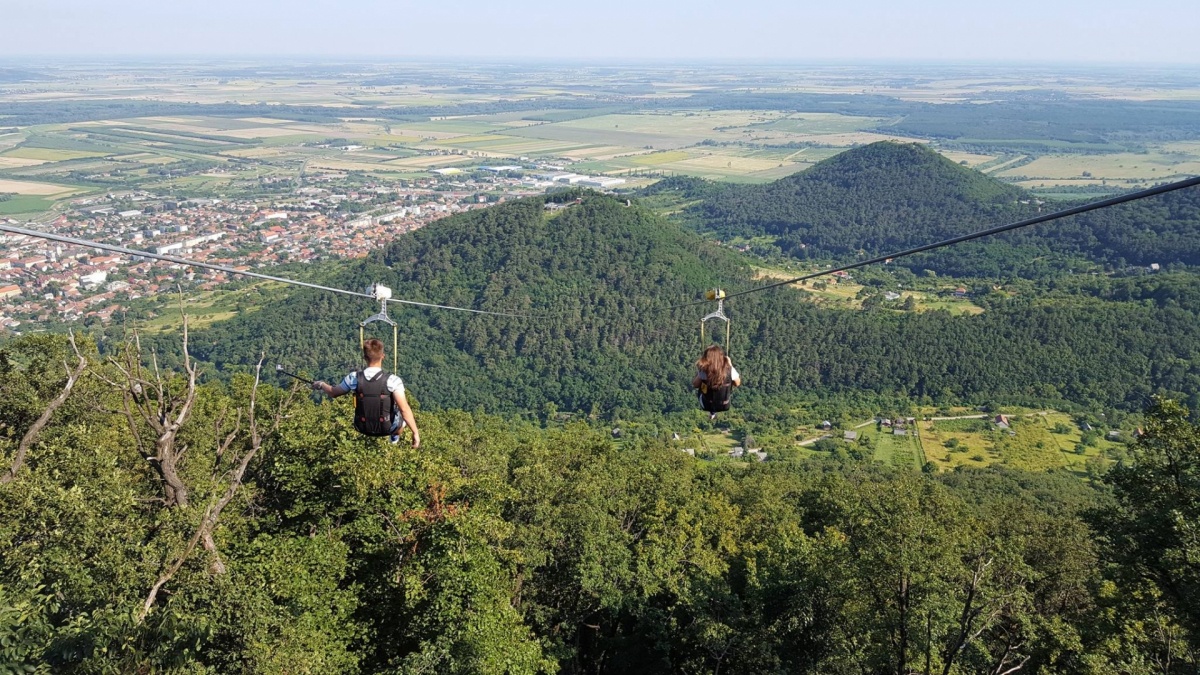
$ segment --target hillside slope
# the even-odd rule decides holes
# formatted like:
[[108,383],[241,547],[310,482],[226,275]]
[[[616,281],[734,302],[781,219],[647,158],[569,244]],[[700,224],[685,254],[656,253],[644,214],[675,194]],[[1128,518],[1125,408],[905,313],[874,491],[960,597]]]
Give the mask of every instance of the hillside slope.
[[854,254],[861,249],[871,253],[881,253],[977,229],[984,225],[1031,211],[1018,202],[1028,198],[1022,191],[965,168],[920,145],[882,142],[846,151],[803,172],[764,185],[740,186],[717,193],[697,207],[706,224],[724,235],[775,235],[788,253],[802,257],[810,253],[826,255]]

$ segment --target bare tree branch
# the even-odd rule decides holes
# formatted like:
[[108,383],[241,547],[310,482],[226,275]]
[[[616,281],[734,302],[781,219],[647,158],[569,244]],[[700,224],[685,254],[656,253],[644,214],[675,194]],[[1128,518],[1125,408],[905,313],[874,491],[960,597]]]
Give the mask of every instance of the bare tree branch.
[[158,594],[163,586],[170,581],[179,570],[195,548],[205,531],[205,525],[208,521],[208,511],[182,554],[177,558],[175,562],[156,582],[152,587],[137,617],[137,623],[141,623],[149,613],[156,600]]
[[1021,670],[1028,663],[1032,656],[1025,656],[1020,662],[1013,666],[1004,670],[997,670],[993,675],[1010,675]]
[[[261,356],[256,366],[255,377],[251,392],[247,417],[250,436],[250,447],[230,473],[226,491],[210,510],[205,525],[206,531],[203,538],[205,549],[214,555],[214,561],[210,570],[215,574],[222,574],[226,571],[211,535],[215,529],[219,518],[224,509],[235,497],[243,482],[246,470],[261,447],[263,438],[259,431],[258,421],[256,417],[257,394],[261,380],[261,368],[265,356]],[[277,411],[270,433],[278,429],[281,417]]]
[[[280,402],[264,435],[257,417],[257,396],[261,382],[261,370],[265,356],[259,357],[247,410],[237,409],[233,431],[224,435],[225,413],[216,422],[216,450],[214,472],[218,469],[224,456],[234,448],[242,431],[242,418],[246,420],[249,446],[243,454],[233,459],[233,467],[226,476],[224,492],[209,503],[187,546],[175,561],[159,578],[150,591],[138,616],[139,623],[149,614],[161,590],[179,571],[199,544],[213,557],[208,569],[211,574],[223,574],[227,571],[213,536],[223,511],[236,497],[243,483],[248,467],[261,448],[264,438],[275,434],[281,425],[292,396]],[[186,485],[173,483],[178,477],[171,478],[172,463],[183,453],[174,451],[174,435],[187,419],[195,398],[196,368],[187,354],[187,327],[185,319],[184,334],[185,371],[188,378],[187,389],[182,393],[167,399],[161,378],[157,378],[155,391],[164,392],[156,397],[152,394],[136,405],[145,412],[151,412],[149,425],[157,433],[155,464],[167,485],[167,507],[186,507]],[[137,371],[132,365],[126,372],[131,375]],[[136,360],[140,362],[140,355],[135,348]]]
[[[152,465],[163,482],[167,503],[171,506],[187,506],[190,492],[179,473],[179,464],[188,448],[176,448],[177,435],[191,415],[197,395],[197,368],[188,355],[188,317],[183,314],[183,339],[185,387],[182,392],[172,395],[168,390],[167,381],[159,367],[156,354],[151,354],[153,380],[147,380],[143,373],[140,339],[136,331],[126,345],[123,364],[115,359],[109,360],[125,380],[123,385],[112,384],[123,391],[126,416],[140,452]],[[148,453],[138,431],[137,416],[153,433],[155,438],[153,454]]]
[[28,450],[37,439],[43,429],[50,421],[53,415],[65,402],[78,381],[87,367],[87,360],[80,352],[72,332],[69,336],[70,344],[79,361],[73,371],[68,364],[64,363],[67,374],[67,379],[60,393],[51,401],[47,407],[26,432],[20,441],[12,463],[7,472],[0,476],[0,484],[7,484],[14,480],[24,463]]

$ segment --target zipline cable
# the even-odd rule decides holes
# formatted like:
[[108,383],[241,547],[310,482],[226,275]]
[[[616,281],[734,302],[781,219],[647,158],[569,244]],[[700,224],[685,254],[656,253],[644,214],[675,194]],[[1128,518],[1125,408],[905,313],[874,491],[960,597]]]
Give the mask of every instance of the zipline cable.
[[[0,231],[106,251],[119,254],[154,259],[183,266],[200,268],[298,286],[334,293],[375,300],[375,296],[368,294],[255,272],[235,269],[230,267],[108,244],[4,224],[0,224]],[[386,302],[436,309],[441,309],[479,314],[520,318],[532,318],[531,315],[483,310],[407,300],[391,298]]]
[[[1080,214],[1200,185],[1199,176],[1138,191],[1003,225],[889,254],[883,255],[831,269],[824,270],[726,295],[725,301],[738,297],[862,267],[869,265],[888,262],[892,260],[973,240]],[[710,303],[708,299],[663,308],[664,311]]]

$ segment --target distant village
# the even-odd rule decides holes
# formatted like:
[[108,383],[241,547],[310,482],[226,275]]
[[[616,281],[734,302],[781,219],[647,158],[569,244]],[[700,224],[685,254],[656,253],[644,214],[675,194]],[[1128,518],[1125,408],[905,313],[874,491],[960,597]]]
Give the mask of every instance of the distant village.
[[[138,191],[126,191],[75,200],[54,220],[27,225],[32,229],[245,270],[284,264],[362,257],[398,237],[442,217],[569,185],[608,190],[625,182],[620,178],[582,176],[550,167],[533,173],[516,166],[480,167],[469,173],[459,169],[436,170],[434,177],[393,185],[380,182],[349,186],[342,174],[309,176],[288,195],[240,199],[178,198]],[[22,332],[22,324],[88,320],[109,321],[122,310],[124,302],[183,287],[208,291],[229,280],[227,274],[132,256],[113,255],[93,248],[70,246],[21,235],[0,233],[0,330]]]

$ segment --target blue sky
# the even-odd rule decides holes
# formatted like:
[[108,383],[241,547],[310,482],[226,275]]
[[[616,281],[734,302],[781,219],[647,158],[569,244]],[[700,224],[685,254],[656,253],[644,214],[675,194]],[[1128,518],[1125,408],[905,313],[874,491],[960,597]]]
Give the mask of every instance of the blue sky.
[[758,0],[721,1],[705,0],[397,0],[0,0],[0,56],[51,55],[284,55],[398,57],[562,58],[592,60],[682,59],[1021,61],[1200,64],[1200,0],[997,0],[858,1]]

